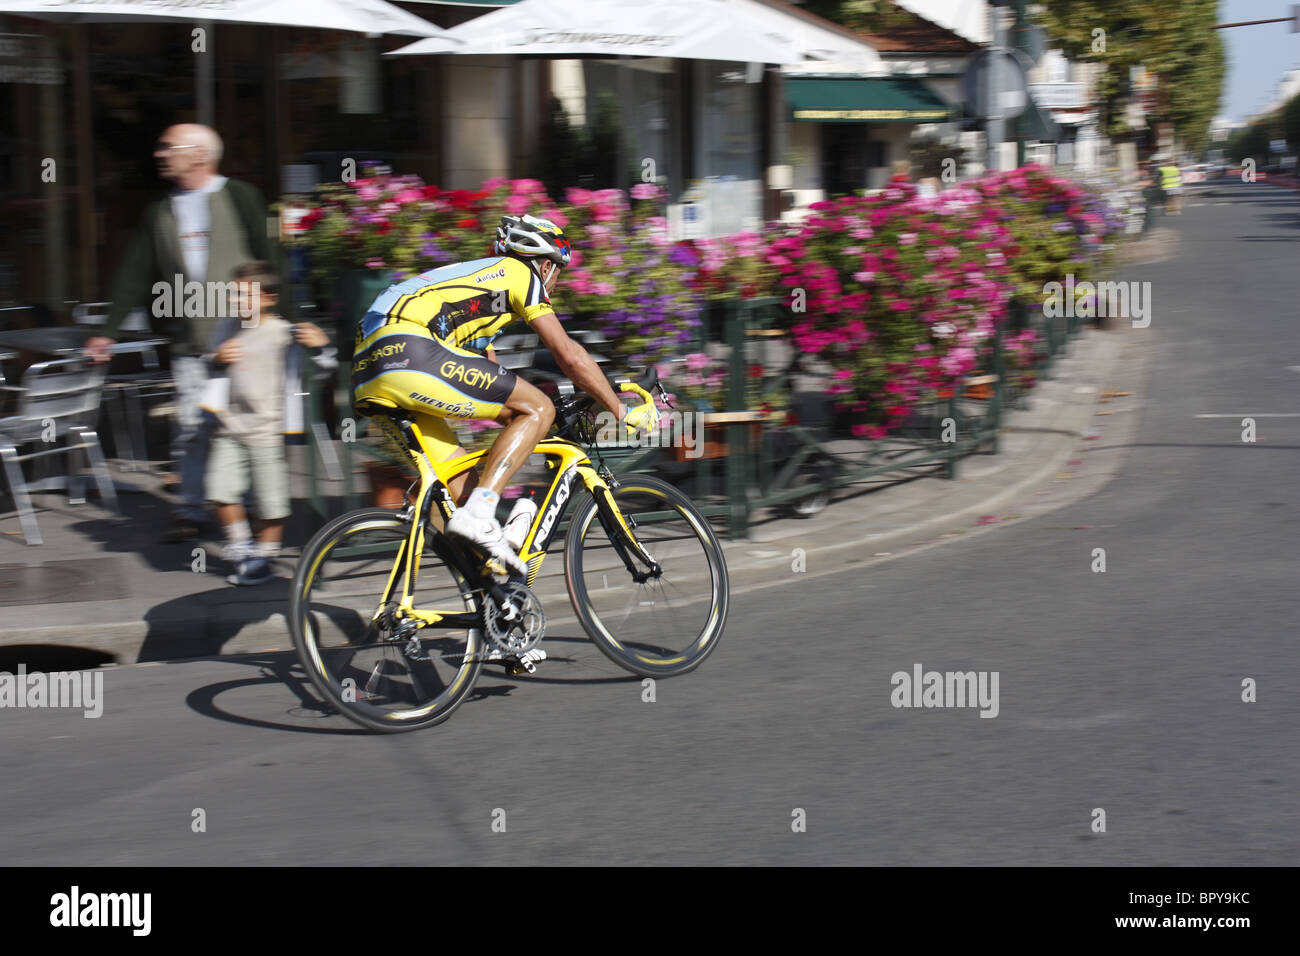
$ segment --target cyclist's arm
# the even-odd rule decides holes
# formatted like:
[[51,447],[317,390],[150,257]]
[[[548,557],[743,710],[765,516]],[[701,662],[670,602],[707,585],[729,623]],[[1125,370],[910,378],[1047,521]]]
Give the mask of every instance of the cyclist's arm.
[[485,348],[485,357],[491,362],[498,364],[495,349],[490,345]]
[[594,398],[621,421],[627,411],[599,367],[582,345],[570,338],[557,317],[553,313],[536,317],[531,323],[532,329],[537,332],[541,342],[552,354],[562,372],[579,388]]

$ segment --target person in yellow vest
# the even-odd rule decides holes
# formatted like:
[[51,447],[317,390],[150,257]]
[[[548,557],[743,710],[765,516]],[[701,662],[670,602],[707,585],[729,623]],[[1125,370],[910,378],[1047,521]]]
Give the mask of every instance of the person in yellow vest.
[[1180,213],[1182,186],[1181,176],[1178,167],[1172,164],[1160,167],[1161,179],[1161,185],[1165,195],[1165,204],[1166,212],[1171,215],[1176,215]]

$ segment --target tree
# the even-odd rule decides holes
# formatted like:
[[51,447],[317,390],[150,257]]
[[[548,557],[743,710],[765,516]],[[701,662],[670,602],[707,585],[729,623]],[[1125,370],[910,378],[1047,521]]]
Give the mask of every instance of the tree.
[[1282,137],[1287,141],[1289,152],[1296,153],[1300,148],[1300,93],[1287,101],[1282,110],[1280,124]]
[[1275,138],[1276,121],[1274,117],[1265,117],[1236,132],[1229,141],[1226,147],[1226,151],[1235,164],[1247,158],[1253,158],[1260,167],[1268,164],[1270,140]]
[[1216,20],[1217,0],[1127,0],[1122,4],[1107,0],[1043,0],[1040,19],[1056,45],[1072,60],[1103,63],[1105,70],[1098,79],[1097,94],[1102,129],[1110,136],[1121,137],[1129,133],[1123,110],[1132,93],[1129,82],[1130,68],[1140,65],[1158,77],[1155,112],[1147,122],[1172,122],[1176,138],[1196,152],[1207,145],[1209,125],[1218,108],[1226,66],[1222,37],[1212,28]]

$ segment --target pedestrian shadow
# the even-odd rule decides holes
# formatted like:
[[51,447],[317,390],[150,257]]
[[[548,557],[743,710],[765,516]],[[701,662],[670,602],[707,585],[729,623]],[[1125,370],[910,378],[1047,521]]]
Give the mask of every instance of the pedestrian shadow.
[[84,537],[96,551],[107,553],[127,553],[139,555],[151,568],[159,572],[174,571],[185,568],[191,561],[193,548],[203,548],[206,553],[214,553],[216,548],[210,541],[198,540],[171,544],[163,543],[159,538],[160,533],[167,525],[170,515],[170,507],[167,502],[152,496],[134,496],[142,499],[123,504],[127,499],[119,497],[120,514],[85,519],[68,525],[68,530]]
[[[215,527],[208,537],[175,543],[165,543],[159,539],[171,520],[172,506],[167,500],[148,492],[118,496],[119,513],[78,520],[66,526],[68,530],[82,536],[103,552],[137,554],[155,570],[164,572],[185,569],[192,563],[195,548],[203,549],[205,563],[218,559],[224,543],[219,540],[220,529]],[[310,511],[309,503],[299,498],[292,501],[292,513],[286,521],[285,547],[296,546],[295,542],[305,542],[322,524]]]
[[[140,662],[221,656],[223,647],[249,627],[265,626],[278,614],[282,616],[288,607],[290,580],[284,577],[276,577],[254,588],[239,588],[227,584],[207,591],[183,595],[157,604],[146,613],[143,619],[148,629],[137,658]],[[267,634],[267,641],[281,645],[288,643],[287,629],[280,624]]]

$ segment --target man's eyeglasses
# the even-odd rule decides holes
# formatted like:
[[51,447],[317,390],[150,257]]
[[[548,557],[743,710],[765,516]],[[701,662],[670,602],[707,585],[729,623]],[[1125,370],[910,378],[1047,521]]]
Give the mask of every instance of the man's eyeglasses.
[[154,144],[154,152],[162,151],[181,150],[194,148],[198,148],[198,144],[170,144],[160,141]]

